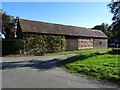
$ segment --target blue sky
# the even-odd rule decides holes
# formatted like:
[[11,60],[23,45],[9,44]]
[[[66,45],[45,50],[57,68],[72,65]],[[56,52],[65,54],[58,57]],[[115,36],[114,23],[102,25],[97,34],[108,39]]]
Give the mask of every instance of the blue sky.
[[91,28],[104,22],[105,23],[111,24],[112,23],[111,19],[113,15],[109,12],[109,8],[106,6],[110,3],[108,2],[73,2],[75,3],[71,2],[3,2],[2,5],[2,9],[9,14],[16,17],[17,16],[19,16],[21,18],[33,20],[42,21],[46,22],[62,24],[69,25],[79,26],[82,27]]

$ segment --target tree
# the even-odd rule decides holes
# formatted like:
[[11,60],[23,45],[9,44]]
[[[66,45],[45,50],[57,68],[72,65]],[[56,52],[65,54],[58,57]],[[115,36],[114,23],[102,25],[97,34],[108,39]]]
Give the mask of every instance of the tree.
[[0,10],[0,14],[2,15],[1,19],[2,17],[2,33],[4,34],[5,38],[9,39],[10,37],[11,39],[11,31],[15,26],[15,21],[14,17],[9,15],[5,12],[2,10]]
[[3,34],[2,33],[2,10],[0,8],[0,40],[3,38],[5,38]]
[[100,30],[105,33],[108,37],[108,39],[111,39],[113,35],[112,34],[108,24],[102,23],[101,25],[97,25],[91,29],[93,29]]
[[115,1],[117,2],[113,1],[110,1],[112,2],[108,5],[110,9],[110,12],[114,15],[112,19],[113,21],[113,22],[110,27],[112,30],[112,32],[114,36],[114,38],[118,38],[120,41],[120,1]]

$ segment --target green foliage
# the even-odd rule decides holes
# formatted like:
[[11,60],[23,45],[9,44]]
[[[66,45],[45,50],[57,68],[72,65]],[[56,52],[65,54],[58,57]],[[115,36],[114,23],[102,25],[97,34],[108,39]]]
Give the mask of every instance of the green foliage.
[[114,38],[118,38],[120,41],[120,1],[115,1],[117,2],[112,1],[108,6],[109,6],[110,10],[113,15],[113,19],[112,17],[113,22],[110,27],[111,27],[113,35],[114,35]]
[[4,55],[9,54],[16,54],[16,53],[20,54],[35,55],[42,55],[46,53],[51,53],[63,51],[65,50],[66,44],[65,37],[63,36],[46,35],[45,35],[32,35],[28,36],[23,39],[6,39],[2,41],[3,46],[2,50],[3,48],[3,53]]
[[93,28],[91,29],[95,29],[100,30],[105,33],[108,37],[108,39],[112,39],[110,38],[113,37],[111,30],[109,29],[109,25],[104,23],[100,24],[102,25],[97,25]]
[[46,52],[45,50],[47,49],[45,48],[46,46],[45,42],[46,44],[44,36],[37,36],[35,37],[26,37],[24,40],[24,51],[26,54],[30,54],[41,55]]
[[15,48],[22,49],[24,48],[24,41],[22,39],[16,40],[18,39],[10,39],[15,41]]
[[14,54],[18,54],[19,53],[19,49],[22,49],[23,45],[23,41],[22,40],[10,39],[3,39],[2,42],[2,55],[5,56],[3,55]]
[[120,83],[120,79],[119,75],[120,75],[119,69],[120,67],[118,59],[120,56],[120,55],[116,54],[117,55],[111,54],[98,54],[100,55],[94,54],[87,54],[85,55],[79,55],[68,59],[62,62],[63,65],[71,72],[83,74],[95,77],[98,79],[104,79]]
[[11,37],[11,30],[15,27],[15,23],[14,18],[13,16],[7,14],[7,13],[0,9],[0,15],[3,17],[0,17],[1,19],[0,20],[2,20],[2,32],[5,36],[6,39],[10,39]]
[[60,51],[64,51],[65,49],[66,44],[65,37],[63,36],[54,36],[50,35],[46,37],[47,47],[47,52],[51,53]]
[[85,49],[72,51],[67,51],[54,53],[49,53],[45,54],[45,56],[58,55],[73,54],[77,54],[84,53],[92,53],[96,52],[100,51],[98,52],[111,50],[113,49],[109,48],[101,48],[99,49]]
[[23,52],[27,54],[42,55],[49,52],[50,53],[61,51],[64,51],[66,46],[65,36],[64,38],[64,36],[60,36],[48,35],[38,35],[40,36],[36,35],[35,36],[25,37],[24,40],[24,50],[23,48],[24,51]]

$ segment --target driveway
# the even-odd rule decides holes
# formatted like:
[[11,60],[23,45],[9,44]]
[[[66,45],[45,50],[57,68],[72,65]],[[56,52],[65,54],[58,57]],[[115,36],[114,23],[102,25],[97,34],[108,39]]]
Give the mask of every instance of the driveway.
[[117,88],[118,86],[114,84],[106,82],[93,80],[88,78],[84,76],[79,76],[69,73],[63,69],[57,66],[58,62],[72,56],[75,56],[75,54],[71,54],[69,55],[65,55],[47,56],[42,56],[18,57],[4,57],[2,58],[2,62],[0,65],[2,65],[1,69],[2,71],[2,88]]

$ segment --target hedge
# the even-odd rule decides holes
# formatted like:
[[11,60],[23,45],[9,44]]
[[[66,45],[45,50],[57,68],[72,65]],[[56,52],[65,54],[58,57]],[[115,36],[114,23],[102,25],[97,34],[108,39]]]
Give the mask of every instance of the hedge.
[[22,40],[10,39],[3,39],[2,42],[2,55],[5,56],[3,55],[14,54],[19,54],[19,46],[17,46],[17,43]]
[[64,51],[66,46],[66,41],[64,36],[60,36],[48,35],[30,35],[32,36],[25,37],[22,39],[17,39],[3,40],[3,54],[19,54],[34,55],[42,55],[46,53],[50,53]]

